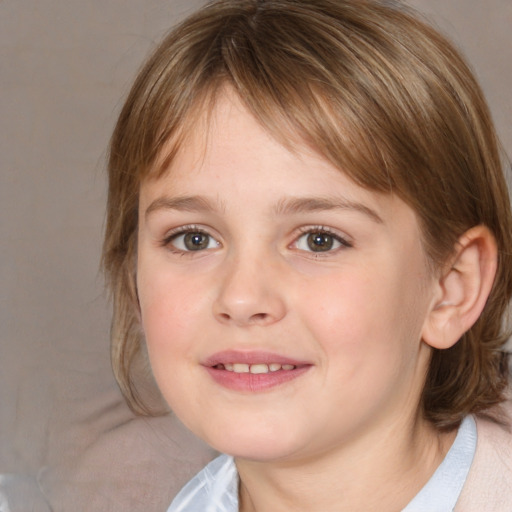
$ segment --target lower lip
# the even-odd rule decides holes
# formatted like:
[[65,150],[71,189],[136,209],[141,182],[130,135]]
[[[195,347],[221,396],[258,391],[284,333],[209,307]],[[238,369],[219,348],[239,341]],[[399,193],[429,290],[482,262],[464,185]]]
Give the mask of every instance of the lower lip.
[[259,374],[243,373],[238,373],[212,367],[205,367],[205,368],[214,381],[224,387],[231,390],[246,392],[260,392],[272,389],[279,386],[296,379],[308,371],[312,365],[303,365],[291,370],[280,370],[273,372]]

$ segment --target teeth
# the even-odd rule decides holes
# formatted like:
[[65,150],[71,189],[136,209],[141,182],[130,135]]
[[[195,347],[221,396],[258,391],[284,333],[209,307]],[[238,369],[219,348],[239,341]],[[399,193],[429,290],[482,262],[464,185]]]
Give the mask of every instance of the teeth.
[[249,365],[247,364],[240,363],[237,363],[233,364],[233,371],[236,373],[249,373]]
[[222,365],[225,370],[237,373],[266,374],[264,373],[275,372],[281,370],[289,371],[295,369],[295,365],[287,364],[282,365],[279,363],[272,363],[268,365],[263,363],[253,364],[251,365],[243,363],[226,363]]
[[250,373],[255,374],[259,374],[268,373],[269,371],[269,367],[265,364],[254,364],[250,366]]

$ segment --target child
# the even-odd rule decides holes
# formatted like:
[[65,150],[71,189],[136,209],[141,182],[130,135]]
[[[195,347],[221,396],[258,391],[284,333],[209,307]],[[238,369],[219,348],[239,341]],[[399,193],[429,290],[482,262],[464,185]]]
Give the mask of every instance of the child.
[[136,358],[147,351],[154,378],[170,408],[193,432],[223,454],[183,488],[168,511],[277,512],[511,510],[512,445],[504,406],[509,371],[505,349],[504,317],[512,292],[512,218],[493,126],[482,93],[463,60],[445,39],[397,3],[372,0],[217,0],[190,17],[166,38],[140,73],[122,111],[112,141],[109,166],[110,182],[104,261],[114,295],[113,364],[120,386],[135,410],[148,412],[131,375]]

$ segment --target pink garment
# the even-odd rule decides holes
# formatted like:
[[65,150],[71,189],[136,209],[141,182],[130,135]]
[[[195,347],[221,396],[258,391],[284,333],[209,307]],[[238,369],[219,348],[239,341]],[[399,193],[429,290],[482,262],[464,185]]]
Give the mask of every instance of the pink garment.
[[456,506],[453,512],[512,512],[512,401],[506,403],[503,407],[505,414],[503,419],[506,425],[502,426],[483,418],[476,418],[478,440],[475,456],[468,477]]

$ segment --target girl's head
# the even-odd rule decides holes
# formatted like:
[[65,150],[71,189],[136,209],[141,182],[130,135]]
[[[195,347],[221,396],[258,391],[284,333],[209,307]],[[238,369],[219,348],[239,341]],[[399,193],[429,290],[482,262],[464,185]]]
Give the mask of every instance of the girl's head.
[[[174,161],[200,129],[206,132],[218,121],[217,107],[227,96],[247,110],[270,137],[293,153],[312,152],[358,187],[375,194],[397,198],[415,212],[429,273],[440,281],[449,273],[462,236],[476,226],[485,226],[495,240],[498,250],[496,278],[483,312],[456,344],[430,344],[430,360],[421,399],[424,415],[439,428],[453,428],[465,414],[481,411],[501,401],[508,373],[503,347],[505,340],[503,329],[505,312],[512,293],[512,223],[509,199],[492,122],[479,86],[461,57],[444,38],[395,2],[359,0],[219,0],[208,5],[180,24],[159,46],[140,73],[123,108],[112,139],[109,166],[109,195],[104,261],[114,298],[112,349],[114,370],[122,391],[136,410],[145,410],[132,378],[132,368],[144,345],[137,290],[137,239],[141,185],[172,179]],[[454,306],[441,301],[436,309]],[[319,181],[326,172],[319,166]]]

